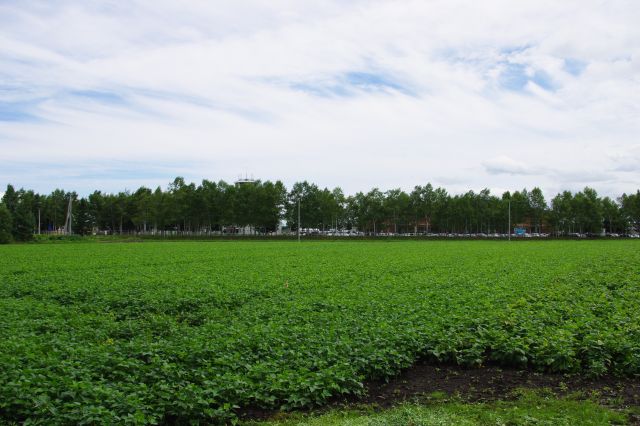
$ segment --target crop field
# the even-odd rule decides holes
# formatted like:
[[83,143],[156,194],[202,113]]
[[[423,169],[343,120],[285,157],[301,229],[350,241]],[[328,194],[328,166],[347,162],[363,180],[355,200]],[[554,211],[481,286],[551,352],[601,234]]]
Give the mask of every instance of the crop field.
[[472,366],[491,364],[592,375],[613,374],[629,376],[640,373],[640,244],[632,241],[429,242],[194,242],[22,245],[0,246],[0,421],[25,421],[67,423],[132,423],[222,421],[249,407],[289,409],[320,404],[337,395],[362,393],[364,381],[394,375],[419,359]]

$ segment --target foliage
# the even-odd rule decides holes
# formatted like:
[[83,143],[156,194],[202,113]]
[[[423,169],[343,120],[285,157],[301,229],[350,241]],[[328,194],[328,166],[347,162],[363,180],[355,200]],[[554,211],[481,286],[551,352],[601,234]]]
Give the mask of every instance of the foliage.
[[487,363],[584,374],[640,374],[640,251],[636,241],[530,242],[515,245],[497,242],[312,243],[274,242],[71,244],[0,246],[0,415],[5,420],[68,423],[174,423],[225,421],[240,407],[291,408],[321,404],[334,395],[362,393],[364,379],[389,377],[423,357],[438,362],[477,366]]
[[[554,232],[561,236],[570,233],[626,233],[640,229],[640,194],[624,194],[618,199],[602,198],[590,187],[576,193],[565,191],[552,199],[550,209],[540,188],[503,193],[500,198],[486,189],[451,195],[443,188],[435,188],[430,184],[416,186],[409,194],[398,188],[383,191],[377,188],[347,196],[339,187],[330,190],[305,181],[295,183],[288,192],[282,182],[258,181],[232,185],[222,181],[203,180],[201,184],[189,183],[179,176],[164,190],[141,187],[134,192],[127,191],[111,194],[95,191],[87,197],[57,189],[46,196],[22,189],[16,191],[10,184],[5,191],[4,202],[11,214],[14,227],[12,234],[18,240],[30,239],[32,234],[37,232],[36,218],[40,217],[40,232],[59,232],[64,225],[69,197],[73,199],[72,220],[74,232],[85,235],[98,231],[110,233],[143,233],[147,234],[235,232],[237,226],[252,234],[273,233],[283,221],[292,231],[299,228],[332,229],[355,229],[369,233],[509,233],[508,209],[511,205],[511,226],[526,227],[530,232]],[[297,224],[299,207],[301,224]]]
[[10,223],[12,237],[17,241],[28,241],[32,239],[35,226],[35,219],[32,213],[32,207],[35,203],[36,199],[35,194],[31,191],[26,191],[22,190],[18,192],[10,185],[8,185],[2,201],[9,213],[9,220],[5,220],[5,223]]
[[13,224],[11,214],[8,209],[4,204],[5,203],[0,203],[0,244],[4,244],[8,243],[12,241],[12,234]]
[[638,230],[640,230],[640,189],[634,194],[623,194],[620,200],[622,208],[623,214],[630,223]]

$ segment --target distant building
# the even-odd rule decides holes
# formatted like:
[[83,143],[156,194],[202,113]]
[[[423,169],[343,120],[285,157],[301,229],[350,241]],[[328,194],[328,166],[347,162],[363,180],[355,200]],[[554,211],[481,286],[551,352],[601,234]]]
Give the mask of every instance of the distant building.
[[[234,234],[238,234],[247,235],[255,233],[255,229],[250,226],[232,226],[226,228],[225,233]],[[244,178],[240,175],[234,183],[236,187],[256,184],[257,180],[253,178],[253,174],[250,179],[246,174]]]
[[235,186],[241,186],[249,184],[254,184],[258,181],[251,176],[251,178],[245,175],[245,177],[239,176],[239,178],[234,182]]

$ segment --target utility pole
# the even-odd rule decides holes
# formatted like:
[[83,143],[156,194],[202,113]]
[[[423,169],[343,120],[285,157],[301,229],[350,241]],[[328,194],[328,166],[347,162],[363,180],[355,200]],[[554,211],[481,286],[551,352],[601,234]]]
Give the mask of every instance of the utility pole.
[[41,234],[41,210],[39,206],[38,209],[38,234]]
[[72,234],[72,213],[73,195],[70,194],[69,199],[69,201],[65,223],[65,234],[70,235]]
[[298,237],[298,242],[300,242],[301,235],[300,232],[300,228],[301,224],[300,219],[300,196],[298,199],[298,221],[297,219],[298,225],[297,229]]
[[509,198],[508,207],[508,239],[510,242],[511,238],[511,203]]

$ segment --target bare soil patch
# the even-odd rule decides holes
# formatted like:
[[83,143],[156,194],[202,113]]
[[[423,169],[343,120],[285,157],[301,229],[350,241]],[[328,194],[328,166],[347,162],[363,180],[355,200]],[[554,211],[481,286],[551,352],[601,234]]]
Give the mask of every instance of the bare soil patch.
[[388,382],[370,382],[366,384],[368,394],[359,402],[374,403],[384,407],[425,395],[438,392],[459,396],[464,400],[475,401],[490,401],[500,399],[510,399],[514,397],[514,390],[522,388],[535,389],[548,389],[558,395],[581,394],[587,397],[594,397],[606,404],[621,404],[629,406],[640,406],[640,378],[623,378],[611,376],[592,378],[578,375],[542,373],[528,370],[507,369],[496,367],[489,367],[472,369],[455,366],[437,366],[426,364],[416,364]]
[[[610,375],[592,378],[573,374],[552,374],[526,370],[508,369],[492,366],[481,368],[466,368],[458,366],[418,363],[388,381],[372,381],[365,383],[366,395],[361,397],[350,396],[334,398],[326,408],[333,408],[359,404],[373,404],[381,408],[390,407],[402,402],[426,400],[436,392],[471,402],[487,402],[499,400],[511,400],[517,398],[517,389],[548,390],[559,396],[576,395],[577,397],[592,398],[604,405],[622,409],[630,407],[640,407],[640,377],[616,377]],[[265,419],[275,415],[277,411],[249,407],[239,413],[240,417],[246,419]],[[633,424],[640,424],[640,417],[633,415],[630,419]]]

